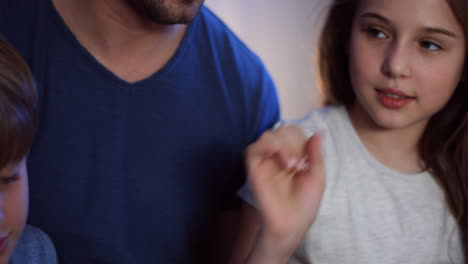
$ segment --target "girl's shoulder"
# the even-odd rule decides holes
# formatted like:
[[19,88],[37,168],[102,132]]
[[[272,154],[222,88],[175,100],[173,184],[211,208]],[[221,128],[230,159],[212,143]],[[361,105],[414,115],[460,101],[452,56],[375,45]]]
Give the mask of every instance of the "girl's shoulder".
[[27,225],[23,231],[22,236],[16,247],[14,251],[11,259],[9,264],[57,264],[57,259],[55,249],[51,240],[44,232],[37,228]]
[[308,113],[304,118],[298,120],[286,121],[281,122],[287,124],[292,124],[300,126],[303,130],[306,136],[310,136],[316,132],[324,132],[328,130],[336,123],[340,123],[347,118],[346,108],[342,106],[327,106],[325,107],[319,108]]

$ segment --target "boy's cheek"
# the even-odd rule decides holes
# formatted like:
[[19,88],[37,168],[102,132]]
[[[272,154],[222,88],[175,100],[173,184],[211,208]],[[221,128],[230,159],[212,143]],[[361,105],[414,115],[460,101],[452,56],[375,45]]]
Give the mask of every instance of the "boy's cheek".
[[4,202],[1,214],[0,227],[3,232],[8,232],[9,234],[7,249],[0,258],[0,264],[1,260],[5,260],[5,263],[7,263],[19,241],[21,239],[21,235],[25,226],[27,218],[29,202],[28,197],[28,186],[27,175],[22,175],[21,180],[15,182],[11,189],[6,192],[1,193]]

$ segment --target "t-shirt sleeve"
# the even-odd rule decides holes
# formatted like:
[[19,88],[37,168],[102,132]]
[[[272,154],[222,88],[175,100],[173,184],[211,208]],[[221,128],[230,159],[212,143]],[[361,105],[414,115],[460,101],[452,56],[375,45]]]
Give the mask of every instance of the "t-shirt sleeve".
[[51,240],[46,234],[37,228],[27,225],[24,230],[21,238],[15,250],[10,263],[19,264],[57,264],[57,257],[55,249]]
[[40,248],[41,249],[39,253],[39,254],[43,260],[44,258],[45,263],[53,264],[57,264],[57,256],[55,248],[50,237],[43,232],[38,229],[37,235],[38,239],[38,248]]
[[259,85],[261,89],[256,97],[257,102],[256,112],[251,112],[255,119],[251,123],[255,125],[251,131],[252,131],[251,137],[249,139],[249,143],[256,141],[261,134],[266,130],[273,127],[273,125],[279,121],[280,117],[280,109],[279,102],[275,86],[271,77],[267,71],[263,69],[261,80]]
[[[255,125],[250,129],[251,133],[247,141],[249,145],[256,141],[262,133],[271,128],[280,120],[280,108],[275,86],[270,76],[266,70],[263,71],[260,87],[261,87],[259,95],[257,97],[257,109],[251,112],[253,120],[249,123]],[[251,192],[247,182],[245,181],[247,178],[246,172],[244,167],[244,185],[238,190],[237,194],[243,201],[248,202],[251,206],[255,207],[255,203],[253,193]]]
[[239,154],[241,158],[238,165],[242,170],[236,174],[235,183],[230,185],[236,188],[229,190],[231,201],[228,205],[232,208],[238,208],[242,204],[237,192],[241,186],[245,183],[246,177],[246,171],[244,165],[244,151],[246,147],[256,141],[263,132],[273,126],[280,118],[280,107],[275,85],[272,78],[263,64],[256,55],[250,53],[245,58],[242,64],[247,64],[250,66],[241,69],[241,75],[244,76],[243,82],[244,90],[243,95],[240,101],[242,106],[238,106],[242,117],[242,122],[243,132],[241,145],[243,150]]

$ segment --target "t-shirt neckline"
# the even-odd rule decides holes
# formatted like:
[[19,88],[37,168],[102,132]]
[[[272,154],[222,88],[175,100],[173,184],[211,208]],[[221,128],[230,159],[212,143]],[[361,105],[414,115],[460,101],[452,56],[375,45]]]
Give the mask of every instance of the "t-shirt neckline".
[[196,24],[199,23],[200,15],[202,11],[203,7],[194,19],[188,26],[184,36],[179,46],[173,55],[165,65],[159,70],[147,77],[139,81],[133,82],[129,82],[122,79],[116,75],[96,59],[78,40],[73,32],[72,32],[56,9],[51,0],[46,0],[49,12],[50,13],[54,23],[59,27],[59,29],[75,49],[85,57],[90,65],[95,68],[97,72],[99,72],[118,84],[125,86],[143,86],[147,83],[151,82],[156,79],[159,79],[172,70],[181,60],[189,45]]
[[400,172],[387,166],[375,158],[368,150],[363,143],[353,125],[350,118],[347,108],[343,106],[338,110],[342,112],[343,122],[345,129],[349,131],[349,133],[345,133],[348,138],[348,143],[349,141],[354,149],[363,155],[363,157],[368,164],[385,175],[390,175],[400,177],[407,179],[414,178],[426,177],[429,173],[425,170],[417,173],[406,173]]

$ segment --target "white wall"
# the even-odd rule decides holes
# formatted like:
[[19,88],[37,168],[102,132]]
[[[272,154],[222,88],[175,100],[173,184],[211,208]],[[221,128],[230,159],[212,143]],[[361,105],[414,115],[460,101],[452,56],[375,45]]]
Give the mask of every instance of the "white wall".
[[320,96],[316,89],[314,81],[315,64],[314,57],[316,36],[323,20],[318,14],[323,14],[327,0],[206,0],[206,5],[210,8],[255,52],[259,55],[270,72],[277,86],[281,104],[283,118],[288,119],[301,117],[310,110],[319,106]]

